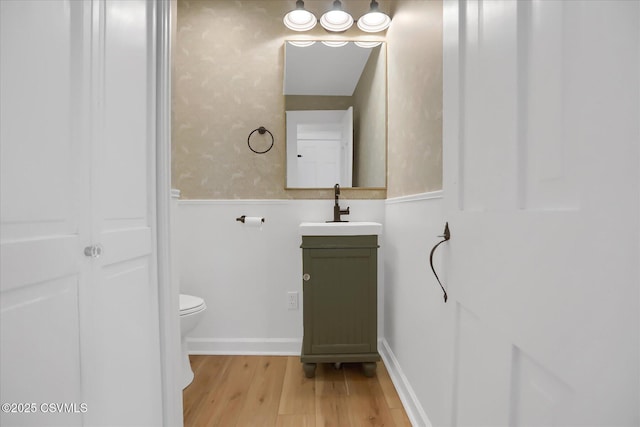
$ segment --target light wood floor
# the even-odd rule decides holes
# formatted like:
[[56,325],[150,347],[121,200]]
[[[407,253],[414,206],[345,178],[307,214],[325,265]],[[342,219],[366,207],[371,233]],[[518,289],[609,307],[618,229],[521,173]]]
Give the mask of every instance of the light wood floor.
[[383,363],[378,362],[376,377],[366,379],[359,364],[342,364],[341,369],[335,369],[333,364],[318,364],[315,379],[306,379],[298,356],[191,356],[191,364],[195,374],[194,382],[184,390],[184,427],[220,426],[225,427],[246,427],[269,426],[277,427],[372,426],[398,427],[411,425]]

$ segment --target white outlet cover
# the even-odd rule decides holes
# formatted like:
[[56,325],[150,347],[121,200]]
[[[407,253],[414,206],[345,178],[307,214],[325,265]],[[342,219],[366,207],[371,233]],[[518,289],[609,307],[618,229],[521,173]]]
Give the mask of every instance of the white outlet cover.
[[297,310],[298,308],[298,293],[296,292],[288,292],[287,297],[287,301],[288,309],[291,310]]

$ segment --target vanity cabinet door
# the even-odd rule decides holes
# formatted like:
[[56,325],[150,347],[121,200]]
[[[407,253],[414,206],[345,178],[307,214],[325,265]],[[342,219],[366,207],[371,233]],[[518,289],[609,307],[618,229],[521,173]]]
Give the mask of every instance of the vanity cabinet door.
[[377,240],[376,236],[309,237],[304,236],[303,241],[303,272],[305,280],[303,282],[303,310],[304,324],[303,355],[323,355],[330,359],[334,356],[377,353]]

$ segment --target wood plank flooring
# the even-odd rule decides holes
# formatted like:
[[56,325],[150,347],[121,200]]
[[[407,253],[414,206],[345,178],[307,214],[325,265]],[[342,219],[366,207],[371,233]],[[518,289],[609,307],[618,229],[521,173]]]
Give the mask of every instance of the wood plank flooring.
[[385,367],[382,362],[378,362],[376,375],[372,378],[364,377],[360,364],[342,364],[341,369],[335,369],[333,364],[318,364],[315,379],[306,379],[298,356],[190,356],[191,364],[195,374],[194,382],[184,390],[184,427],[220,426],[225,427],[320,427],[336,426],[353,427],[365,426],[406,427],[411,425]]

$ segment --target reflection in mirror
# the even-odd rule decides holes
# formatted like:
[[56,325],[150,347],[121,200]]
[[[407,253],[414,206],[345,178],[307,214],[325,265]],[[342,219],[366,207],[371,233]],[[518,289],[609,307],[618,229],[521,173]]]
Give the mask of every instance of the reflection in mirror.
[[339,42],[340,47],[328,46],[329,42],[285,42],[285,66],[284,89],[287,127],[287,188],[329,188],[338,183],[343,187],[384,188],[386,183],[386,51],[384,43]]

